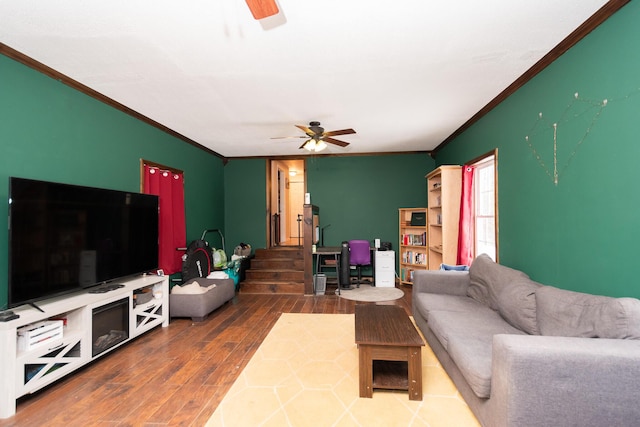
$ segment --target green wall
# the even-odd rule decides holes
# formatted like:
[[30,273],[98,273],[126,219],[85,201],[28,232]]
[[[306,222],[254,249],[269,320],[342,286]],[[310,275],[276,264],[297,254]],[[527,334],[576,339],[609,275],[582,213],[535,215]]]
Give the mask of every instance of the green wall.
[[[392,242],[393,247],[397,250],[398,234],[398,207],[426,207],[426,184],[425,175],[434,168],[435,161],[426,154],[399,154],[383,156],[311,157],[306,158],[307,189],[311,194],[311,202],[320,208],[321,226],[331,225],[325,229],[325,245],[338,245],[345,240],[360,238],[372,240],[376,238]],[[240,242],[250,243],[254,249],[266,247],[267,241],[266,216],[266,160],[246,159],[231,159],[225,167],[225,199],[227,252]]]
[[225,228],[226,252],[232,255],[234,247],[241,242],[249,244],[254,248],[265,248],[267,244],[267,235],[266,220],[267,216],[266,193],[266,167],[267,161],[262,159],[232,159],[224,166],[225,184],[224,198],[225,216]]
[[353,239],[372,240],[376,238],[391,242],[394,249],[398,250],[398,207],[426,207],[426,184],[425,175],[434,168],[434,160],[426,154],[405,154],[403,155],[333,157],[313,157],[307,160],[307,189],[311,196],[311,202],[320,208],[320,217],[321,227],[331,225],[325,229],[324,237],[326,246],[339,246],[342,241]]
[[[525,270],[536,281],[568,289],[608,295],[640,297],[640,282],[632,267],[637,261],[640,238],[640,193],[637,182],[637,161],[640,155],[640,56],[637,51],[640,38],[640,2],[631,2],[521,89],[446,147],[436,157],[437,164],[461,164],[495,147],[499,148],[499,239],[501,264]],[[556,137],[558,184],[553,183],[554,145],[553,122],[558,124]],[[530,134],[529,144],[524,138]]]
[[[140,184],[139,162],[141,158],[183,170],[185,174],[185,190],[187,225],[187,241],[198,238],[204,228],[224,228],[224,210],[221,202],[224,189],[224,170],[220,159],[106,105],[4,56],[0,55],[0,167],[0,200],[8,200],[8,176],[15,176],[129,191],[138,191]],[[0,227],[0,309],[7,303],[8,254],[7,227]],[[7,218],[8,206],[4,202],[0,207],[0,218]]]

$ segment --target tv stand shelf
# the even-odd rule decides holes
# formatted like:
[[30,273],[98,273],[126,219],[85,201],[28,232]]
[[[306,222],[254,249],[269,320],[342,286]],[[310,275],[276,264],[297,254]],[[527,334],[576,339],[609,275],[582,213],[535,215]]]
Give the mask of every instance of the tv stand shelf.
[[[29,305],[20,306],[12,310],[21,317],[0,324],[0,418],[8,418],[15,414],[17,398],[36,391],[67,375],[138,336],[159,325],[169,326],[169,290],[167,277],[147,275],[134,278],[119,282],[124,286],[102,293],[91,293],[87,290],[36,302],[42,312]],[[126,317],[123,322],[127,329],[122,332],[124,339],[96,355],[92,356],[92,346],[95,340],[94,313],[117,303]],[[61,319],[64,325],[62,337],[53,338],[31,348],[18,347],[18,329],[26,325],[32,325],[43,321]],[[153,298],[142,304],[135,304],[135,295],[142,291],[153,292]]]

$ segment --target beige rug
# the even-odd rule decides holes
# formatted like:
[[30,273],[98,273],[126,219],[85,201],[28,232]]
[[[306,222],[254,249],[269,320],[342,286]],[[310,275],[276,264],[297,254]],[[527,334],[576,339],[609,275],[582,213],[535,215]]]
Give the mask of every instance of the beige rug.
[[358,301],[369,302],[378,302],[395,300],[403,297],[405,292],[400,289],[393,287],[377,287],[366,284],[361,284],[359,288],[354,286],[350,290],[341,289],[340,296],[341,298]]
[[358,354],[354,339],[354,316],[350,314],[285,314],[279,319],[209,420],[207,426],[228,427],[237,426],[292,427],[351,426],[385,426],[462,427],[479,425],[467,406],[429,348],[423,348],[423,401],[409,401],[407,392],[374,390],[372,399],[359,397],[358,374]]

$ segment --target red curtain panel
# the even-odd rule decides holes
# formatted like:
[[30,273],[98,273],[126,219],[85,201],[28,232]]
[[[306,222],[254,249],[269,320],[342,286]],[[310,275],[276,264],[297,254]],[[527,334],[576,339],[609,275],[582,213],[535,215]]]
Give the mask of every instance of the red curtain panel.
[[457,265],[470,265],[473,260],[474,240],[473,195],[473,181],[475,168],[466,164],[462,169],[462,185],[460,211],[460,217],[458,241]]
[[159,196],[159,268],[163,270],[165,274],[171,274],[181,271],[181,257],[183,253],[176,248],[186,247],[186,233],[184,199],[184,179],[183,174],[144,165],[144,192]]

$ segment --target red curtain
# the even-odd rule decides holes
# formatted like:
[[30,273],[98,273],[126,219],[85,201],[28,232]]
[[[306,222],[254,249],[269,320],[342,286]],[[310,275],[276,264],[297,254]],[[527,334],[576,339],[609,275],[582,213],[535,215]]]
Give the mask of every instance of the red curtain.
[[159,195],[159,267],[168,275],[181,271],[182,253],[175,249],[186,247],[186,233],[184,199],[184,181],[183,174],[157,168],[144,164],[144,193]]
[[474,241],[474,226],[473,203],[473,182],[475,167],[466,165],[462,169],[462,185],[460,211],[460,215],[458,243],[457,265],[470,265],[473,259]]

